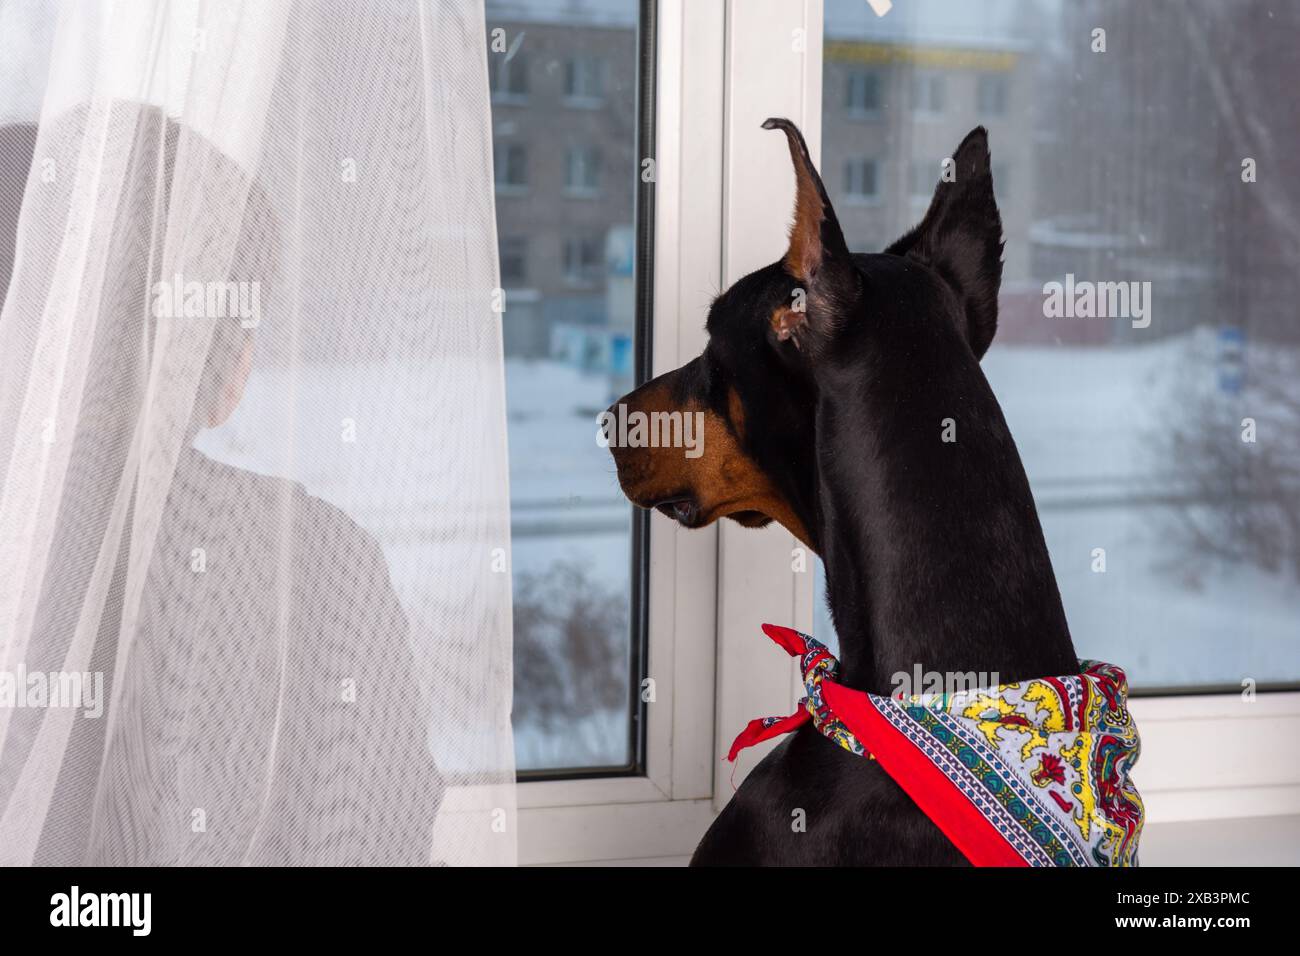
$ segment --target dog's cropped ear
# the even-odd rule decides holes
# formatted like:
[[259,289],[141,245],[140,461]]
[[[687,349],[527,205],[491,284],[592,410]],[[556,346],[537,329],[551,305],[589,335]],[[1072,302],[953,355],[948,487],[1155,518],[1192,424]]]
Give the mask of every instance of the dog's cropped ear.
[[915,258],[933,267],[955,292],[964,309],[967,339],[976,357],[982,357],[994,337],[997,325],[997,300],[1001,277],[1002,225],[994,196],[986,129],[978,126],[965,137],[940,179],[928,211],[920,224],[886,249],[885,253]]
[[790,340],[797,348],[816,350],[834,329],[858,296],[859,280],[833,208],[798,127],[787,119],[771,118],[762,123],[765,130],[781,129],[786,135],[796,180],[796,199],[787,252],[783,260],[785,269],[800,285],[790,306],[779,309],[772,317],[772,331],[778,341]]

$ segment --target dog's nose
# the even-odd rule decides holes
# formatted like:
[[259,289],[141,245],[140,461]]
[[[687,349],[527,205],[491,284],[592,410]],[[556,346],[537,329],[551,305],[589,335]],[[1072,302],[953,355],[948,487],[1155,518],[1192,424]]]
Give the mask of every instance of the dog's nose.
[[617,441],[619,410],[620,405],[624,403],[624,398],[620,398],[601,414],[600,419],[606,446],[617,464],[620,460],[620,454],[623,450],[619,445]]

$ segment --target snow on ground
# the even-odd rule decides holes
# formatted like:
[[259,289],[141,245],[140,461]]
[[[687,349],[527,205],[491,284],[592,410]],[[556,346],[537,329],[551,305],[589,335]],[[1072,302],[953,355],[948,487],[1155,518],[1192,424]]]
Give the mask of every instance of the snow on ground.
[[609,405],[607,379],[552,362],[512,360],[506,362],[514,572],[541,572],[554,560],[573,557],[586,563],[596,577],[610,586],[627,587],[629,565],[630,508],[619,488],[613,462],[608,450],[597,445],[597,414]]
[[[1140,346],[1064,349],[1051,347],[992,349],[983,364],[1022,454],[1037,501],[1074,640],[1080,654],[1124,665],[1135,688],[1236,683],[1248,676],[1263,682],[1300,679],[1300,589],[1294,579],[1245,564],[1231,565],[1209,555],[1201,559],[1200,588],[1167,568],[1183,546],[1168,535],[1170,509],[1151,504],[1083,508],[1068,504],[1089,498],[1087,479],[1113,479],[1120,490],[1138,494],[1157,492],[1179,485],[1170,463],[1159,456],[1160,437],[1179,411],[1168,392],[1180,373],[1211,383],[1216,369],[1206,361],[1204,334]],[[1092,572],[1092,549],[1106,548],[1106,573]],[[1098,481],[1096,497],[1110,501],[1123,498]]]
[[1141,485],[1155,465],[1149,445],[1151,432],[1158,426],[1166,386],[1180,352],[1180,343],[1162,343],[1151,346],[1121,348],[993,347],[981,363],[1002,408],[1036,493],[1045,486],[1120,479]]
[[[557,562],[577,562],[597,585],[627,595],[630,569],[630,508],[619,488],[613,463],[607,449],[598,446],[596,415],[610,404],[608,379],[552,362],[510,359],[506,364],[511,470],[512,528],[512,563],[516,575],[542,573]],[[628,761],[629,713],[624,711],[568,720],[564,734],[549,734],[516,721],[516,755],[520,768],[534,768],[623,764]]]

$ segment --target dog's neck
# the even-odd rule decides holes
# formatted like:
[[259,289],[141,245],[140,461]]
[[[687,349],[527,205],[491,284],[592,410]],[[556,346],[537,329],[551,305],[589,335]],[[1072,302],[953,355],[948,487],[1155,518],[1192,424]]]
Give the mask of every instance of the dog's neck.
[[829,603],[840,642],[841,680],[849,686],[881,694],[893,691],[895,675],[920,670],[951,681],[953,674],[985,674],[1002,683],[1078,669],[1054,575],[1024,469],[997,403],[974,358],[967,353],[959,361],[925,369],[891,367],[827,369],[822,376],[817,416],[818,512],[815,535],[826,566]]

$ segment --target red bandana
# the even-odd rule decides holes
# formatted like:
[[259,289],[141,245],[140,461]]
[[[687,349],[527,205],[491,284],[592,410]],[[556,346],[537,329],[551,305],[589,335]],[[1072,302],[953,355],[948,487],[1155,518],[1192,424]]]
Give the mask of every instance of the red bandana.
[[895,699],[855,691],[835,682],[839,663],[824,645],[793,629],[764,624],[763,631],[793,656],[799,656],[807,695],[793,715],[752,720],[736,739],[727,756],[733,762],[741,749],[794,730],[811,721],[818,731],[854,754],[876,760],[966,857],[976,866],[1135,866],[1143,813],[1142,802],[1128,774],[1141,749],[1137,731],[1126,707],[1127,683],[1122,669],[1098,662],[1081,661],[1081,674],[1037,679],[962,692]]

